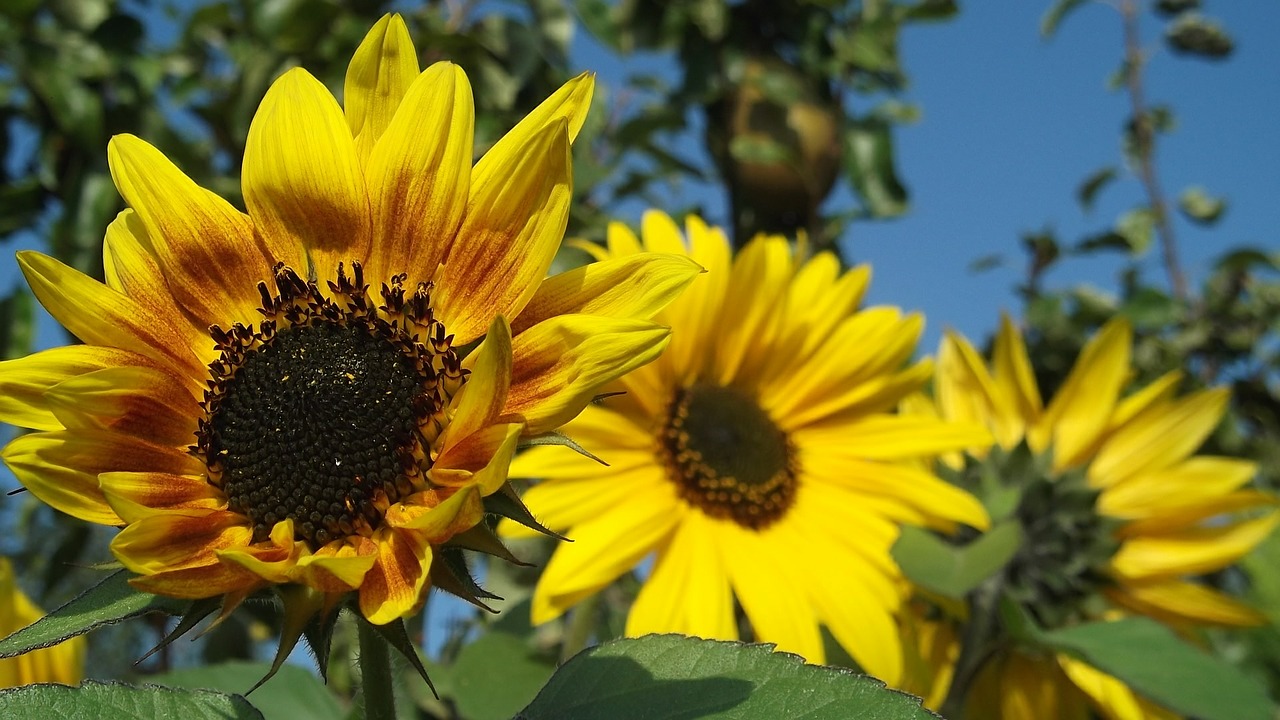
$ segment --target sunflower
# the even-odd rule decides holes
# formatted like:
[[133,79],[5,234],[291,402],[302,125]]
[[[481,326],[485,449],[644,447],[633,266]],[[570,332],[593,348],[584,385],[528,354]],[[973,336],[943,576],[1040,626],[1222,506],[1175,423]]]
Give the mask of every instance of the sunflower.
[[[947,332],[938,354],[935,411],[947,420],[984,423],[996,438],[996,446],[971,448],[967,458],[945,458],[964,478],[985,474],[1018,489],[1021,498],[1013,511],[1026,538],[1000,578],[1004,595],[1019,604],[1039,624],[1051,628],[1130,615],[1146,615],[1183,631],[1202,625],[1243,626],[1265,622],[1258,612],[1194,578],[1229,566],[1265,539],[1280,519],[1270,495],[1247,488],[1256,466],[1245,460],[1194,454],[1225,414],[1230,395],[1223,387],[1176,396],[1182,373],[1175,371],[1129,393],[1132,329],[1122,317],[1107,323],[1087,344],[1049,405],[1043,404],[1020,332],[1006,316],[994,342],[990,369],[969,341]],[[972,717],[1088,717],[1091,710],[1109,718],[1170,717],[1171,713],[1130,690],[1123,682],[1077,659],[1035,648],[1010,646],[981,668],[967,706]],[[947,655],[921,642],[920,655]],[[927,632],[930,642],[946,633]]]
[[[224,613],[260,588],[285,587],[286,612],[314,614],[352,596],[361,616],[383,626],[419,608],[431,584],[472,596],[465,573],[454,571],[446,542],[503,554],[480,520],[485,510],[521,516],[523,509],[505,478],[520,438],[544,434],[574,416],[605,383],[657,356],[670,332],[647,319],[701,270],[685,257],[645,255],[586,267],[543,281],[566,227],[571,191],[570,144],[583,123],[594,85],[587,74],[567,82],[473,164],[473,101],[466,75],[444,61],[420,71],[404,21],[389,15],[375,25],[353,56],[346,78],[344,108],[306,70],[291,69],[273,83],[252,120],[243,163],[245,214],[191,180],[150,144],[128,135],[113,138],[107,151],[113,180],[128,206],[105,232],[105,285],[37,252],[19,253],[19,264],[39,302],[83,343],[0,364],[0,419],[37,431],[11,441],[2,457],[25,487],[50,506],[83,520],[121,527],[110,548],[140,590],[180,598],[223,598]],[[615,285],[629,288],[626,297],[605,293]]]
[[[22,685],[51,682],[72,685],[79,683],[83,673],[86,649],[84,637],[75,637],[51,647],[36,650],[16,657],[0,659],[0,688],[16,687]],[[0,556],[0,637],[5,637],[29,625],[44,616],[44,612],[29,599],[18,585],[9,558]]]
[[[902,521],[943,527],[987,525],[987,516],[976,499],[926,472],[896,462],[982,442],[990,436],[981,428],[892,414],[900,399],[928,380],[931,362],[908,365],[922,329],[922,318],[888,307],[858,310],[870,274],[866,266],[842,273],[838,259],[827,251],[802,262],[782,237],[758,237],[733,259],[725,235],[694,217],[687,219],[688,250],[674,221],[654,210],[643,216],[642,240],[620,223],[609,225],[607,250],[589,246],[600,260],[633,257],[643,250],[688,254],[708,271],[658,317],[673,328],[672,343],[659,360],[626,376],[611,389],[624,392],[584,411],[563,432],[609,466],[557,446],[534,447],[515,458],[511,475],[543,479],[524,498],[539,520],[575,541],[556,548],[534,592],[533,622],[547,623],[655,553],[656,559],[627,619],[626,633],[677,632],[722,639],[737,639],[736,600],[757,638],[821,663],[824,659],[822,623],[865,669],[892,684],[901,674],[901,656],[894,616],[900,602],[899,571],[889,554]],[[506,522],[499,530],[521,535],[521,529]]]

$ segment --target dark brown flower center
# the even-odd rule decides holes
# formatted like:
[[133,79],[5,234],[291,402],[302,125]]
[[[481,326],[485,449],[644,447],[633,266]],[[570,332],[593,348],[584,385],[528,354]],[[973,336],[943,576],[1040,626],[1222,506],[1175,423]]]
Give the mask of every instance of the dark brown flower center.
[[678,390],[669,406],[667,416],[659,438],[659,456],[683,499],[713,517],[731,519],[748,528],[761,529],[780,519],[794,502],[796,487],[795,453],[789,439],[752,397],[734,388],[700,384]]
[[214,363],[195,449],[210,468],[210,480],[226,494],[230,509],[248,516],[259,540],[279,521],[293,519],[296,536],[315,547],[352,534],[368,535],[377,528],[388,505],[427,486],[425,472],[430,466],[430,448],[444,422],[443,410],[465,377],[443,327],[433,319],[427,284],[406,299],[399,276],[382,287],[383,305],[371,306],[358,264],[351,280],[341,269],[328,297],[287,268],[277,268],[275,296],[260,285],[266,319],[254,329],[237,324],[228,332],[215,326],[211,333],[222,355]]

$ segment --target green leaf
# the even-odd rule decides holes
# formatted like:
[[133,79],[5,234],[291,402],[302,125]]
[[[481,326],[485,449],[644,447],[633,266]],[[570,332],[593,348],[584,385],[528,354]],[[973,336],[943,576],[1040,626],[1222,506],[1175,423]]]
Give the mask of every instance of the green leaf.
[[770,165],[792,162],[793,158],[791,153],[786,146],[764,135],[738,135],[730,143],[729,150],[733,157],[740,162]]
[[153,718],[180,718],[184,720],[262,720],[263,716],[244,697],[203,690],[194,690],[147,686],[138,687],[114,682],[100,682],[90,680],[77,688],[54,684],[29,685],[0,691],[0,718],[60,718],[64,720],[143,720]]
[[1000,570],[1016,553],[1022,541],[1021,527],[1015,520],[997,524],[989,531],[964,547],[953,545],[925,529],[910,526],[904,527],[899,538],[892,548],[892,555],[908,578],[924,588],[951,598],[962,598],[971,590]]
[[1179,317],[1179,304],[1164,293],[1154,288],[1144,287],[1136,291],[1120,308],[1120,312],[1131,320],[1137,328],[1161,328],[1173,323]]
[[1266,720],[1272,717],[1272,707],[1264,689],[1238,668],[1217,657],[1201,652],[1178,638],[1171,630],[1148,618],[1134,617],[1111,622],[1091,623],[1039,634],[1041,641],[1056,649],[1079,657],[1093,666],[1122,680],[1140,694],[1183,714],[1209,720]]
[[[311,720],[342,720],[346,714],[334,696],[315,674],[302,667],[286,664],[279,669],[275,676],[252,692],[252,701],[265,720],[292,720],[297,717]],[[270,671],[271,663],[238,661],[174,671],[148,678],[153,683],[181,688],[213,690],[231,694],[245,693]]]
[[504,720],[510,718],[533,699],[555,671],[555,664],[549,658],[538,658],[524,638],[502,632],[489,632],[463,647],[449,671],[452,696],[462,716],[474,720]]
[[676,635],[650,635],[640,638],[611,641],[578,654],[558,670],[534,701],[515,718],[519,720],[547,720],[563,718],[613,720],[659,717],[743,719],[802,717],[808,720],[921,720],[938,717],[920,706],[919,699],[886,688],[880,681],[842,669],[805,664],[797,655],[773,652],[771,646],[699,639]]
[[908,209],[907,192],[896,175],[890,125],[882,119],[872,117],[852,122],[844,135],[844,153],[843,158],[845,171],[871,217],[885,218],[901,215]]
[[1068,14],[1085,4],[1086,0],[1056,0],[1041,20],[1041,36],[1046,37],[1051,37]]
[[1121,216],[1116,225],[1115,232],[1124,238],[1132,255],[1139,256],[1145,253],[1149,248],[1154,236],[1154,215],[1148,208],[1139,208],[1130,211]]
[[1091,210],[1100,191],[1117,177],[1117,170],[1113,167],[1105,167],[1093,173],[1082,183],[1077,191],[1077,197],[1084,211],[1087,212]]
[[0,658],[12,657],[32,650],[51,646],[99,627],[153,612],[160,612],[173,615],[182,613],[190,602],[143,593],[133,589],[127,582],[132,573],[122,570],[107,577],[95,586],[29,626],[17,631],[0,641]]
[[1172,50],[1178,53],[1211,60],[1221,60],[1229,56],[1234,50],[1234,41],[1221,25],[1196,13],[1186,13],[1178,16],[1166,29],[1166,41]]
[[1192,187],[1185,190],[1179,198],[1179,208],[1188,219],[1203,225],[1211,225],[1220,219],[1226,208],[1226,203],[1223,199],[1210,196],[1204,188],[1198,187]]

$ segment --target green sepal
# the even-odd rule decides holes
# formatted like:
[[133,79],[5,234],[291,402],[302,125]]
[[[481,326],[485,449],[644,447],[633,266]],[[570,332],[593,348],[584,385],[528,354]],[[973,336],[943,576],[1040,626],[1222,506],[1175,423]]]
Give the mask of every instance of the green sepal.
[[535,520],[514,489],[508,481],[496,492],[484,498],[483,503],[486,512],[507,518],[545,535],[563,541],[569,541],[567,538],[547,528]]
[[245,694],[251,693],[274,676],[302,637],[309,624],[319,615],[325,604],[325,593],[302,585],[283,585],[276,589],[284,609],[280,634],[280,641],[269,671]]
[[518,559],[501,541],[489,526],[482,522],[463,532],[453,536],[445,545],[484,553],[501,559],[518,566],[531,568],[532,564]]
[[438,701],[439,696],[409,636],[403,619],[398,619],[384,625],[377,625],[369,622],[361,616],[358,621],[367,623],[396,650],[407,659],[431,690]]
[[461,598],[488,612],[496,614],[496,610],[484,604],[481,598],[501,600],[502,598],[485,590],[473,579],[460,549],[442,547],[437,549],[436,555],[432,564],[430,574],[431,583],[436,588]]
[[557,430],[546,433],[522,440],[520,444],[520,448],[535,446],[560,446],[567,447],[572,450],[607,467],[609,464],[602,459],[588,451],[571,438]]
[[157,652],[192,630],[197,625],[220,607],[222,598],[214,597],[194,601],[189,608],[182,616],[175,628],[164,636],[156,645],[135,661],[135,665],[140,664]]

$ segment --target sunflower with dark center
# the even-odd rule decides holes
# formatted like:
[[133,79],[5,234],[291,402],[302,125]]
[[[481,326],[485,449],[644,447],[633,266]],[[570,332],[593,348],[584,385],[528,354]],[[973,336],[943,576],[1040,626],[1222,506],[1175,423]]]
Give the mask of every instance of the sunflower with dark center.
[[510,557],[481,521],[487,511],[532,521],[506,481],[508,463],[521,439],[547,433],[576,415],[609,382],[659,355],[670,331],[649,319],[701,271],[684,254],[647,254],[589,265],[543,281],[566,227],[571,189],[570,144],[584,122],[594,83],[586,74],[568,82],[473,163],[473,101],[466,75],[447,61],[422,70],[402,19],[390,15],[377,23],[356,52],[346,76],[344,108],[306,70],[289,70],[272,85],[252,121],[243,166],[244,213],[192,181],[155,148],[134,136],[116,136],[107,149],[112,177],[128,206],[106,230],[104,285],[38,252],[19,253],[19,264],[39,302],[82,342],[0,364],[0,420],[35,430],[9,443],[2,457],[27,489],[54,508],[88,521],[123,527],[110,547],[140,590],[182,598],[222,598],[224,613],[263,587],[281,586],[288,614],[305,617],[351,598],[362,617],[381,626],[416,611],[432,584],[474,599],[480,591],[451,560],[451,547],[470,547]]
[[[902,673],[901,646],[893,616],[902,600],[901,574],[889,554],[902,522],[952,529],[960,523],[984,529],[987,514],[972,496],[905,462],[990,440],[981,426],[899,416],[892,411],[903,397],[923,385],[933,371],[930,361],[909,364],[924,323],[891,307],[859,309],[870,274],[864,266],[844,273],[836,256],[826,252],[803,260],[782,237],[759,237],[733,258],[724,234],[692,216],[687,221],[688,248],[676,223],[659,211],[643,217],[642,241],[620,223],[609,226],[607,248],[582,245],[603,262],[650,252],[687,253],[708,271],[657,317],[674,328],[671,345],[657,361],[622,378],[611,390],[626,392],[587,409],[563,431],[609,467],[558,446],[532,447],[513,461],[512,476],[544,479],[524,495],[537,518],[575,541],[557,547],[533,594],[533,621],[547,623],[655,554],[656,559],[628,616],[627,635],[672,631],[723,639],[738,639],[740,606],[753,637],[818,662],[825,660],[820,624],[871,674],[894,684]],[[499,531],[520,536],[527,529],[505,522]]]
[[[1275,496],[1248,487],[1257,468],[1246,460],[1195,454],[1226,412],[1228,393],[1223,387],[1176,396],[1182,373],[1173,372],[1129,392],[1132,331],[1123,318],[1109,322],[1087,343],[1064,382],[1047,405],[1043,403],[1021,334],[1006,316],[994,343],[990,366],[965,338],[948,332],[939,351],[934,404],[915,397],[908,407],[922,415],[986,424],[997,440],[995,447],[974,447],[943,459],[964,483],[985,475],[1018,500],[1010,516],[1022,526],[1024,543],[997,580],[1003,596],[1017,603],[1036,623],[1050,629],[1141,614],[1180,629],[1202,626],[1244,626],[1264,623],[1262,614],[1196,577],[1225,569],[1264,540],[1280,521]],[[1006,647],[982,665],[966,705],[973,717],[1174,717],[1171,713],[1085,661],[1040,647]],[[931,661],[919,663],[913,691],[939,701],[935,678],[950,678],[957,638],[938,622],[917,618],[916,622],[933,628],[917,632],[911,653]]]

